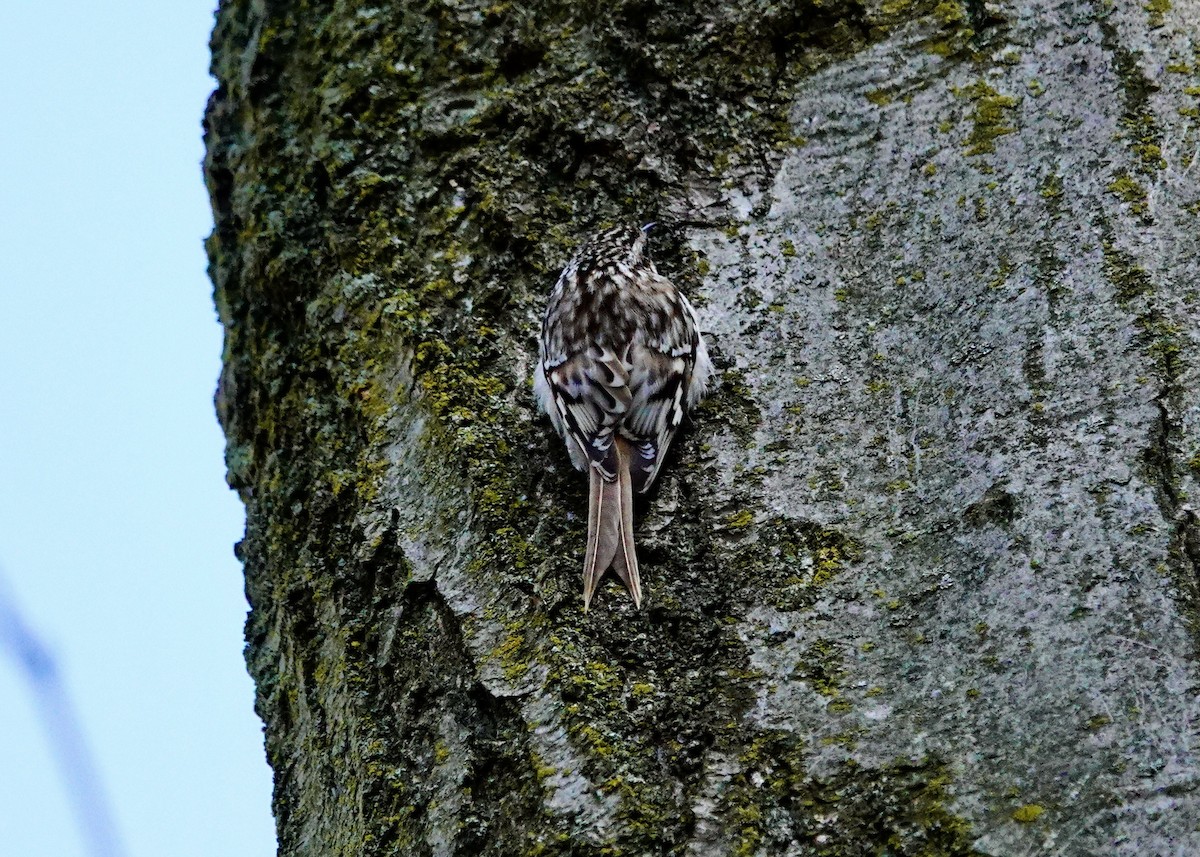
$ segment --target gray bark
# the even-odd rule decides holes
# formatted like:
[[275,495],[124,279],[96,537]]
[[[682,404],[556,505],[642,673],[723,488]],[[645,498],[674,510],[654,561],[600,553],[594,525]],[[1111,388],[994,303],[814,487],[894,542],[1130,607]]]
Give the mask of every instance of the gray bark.
[[[620,1],[601,11],[556,4],[226,2],[218,11],[206,168],[217,223],[208,248],[227,347],[217,406],[228,436],[229,480],[246,502],[247,656],[273,769],[281,854],[471,855],[1200,854],[1196,637],[1200,525],[1190,503],[1200,477],[1197,293],[1200,208],[1200,2],[906,2],[689,5]],[[694,299],[716,355],[721,383],[677,446],[636,527],[648,605],[638,613],[612,583],[583,615],[579,590],[587,487],[533,404],[528,379],[543,298],[575,242],[599,221],[660,220],[652,252]]]

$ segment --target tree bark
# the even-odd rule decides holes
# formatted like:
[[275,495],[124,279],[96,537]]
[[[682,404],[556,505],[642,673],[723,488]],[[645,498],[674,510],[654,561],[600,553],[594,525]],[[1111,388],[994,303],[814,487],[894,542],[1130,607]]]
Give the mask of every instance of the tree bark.
[[[1200,78],[1197,1],[991,3],[978,0],[810,0],[773,4],[620,0],[600,9],[540,0],[517,4],[224,1],[217,15],[205,166],[216,221],[208,252],[227,344],[216,404],[228,437],[228,479],[246,504],[247,655],[274,775],[281,855],[958,855],[1200,854],[1196,645],[1200,526],[1188,497],[1200,490],[1198,345]],[[587,484],[534,406],[529,384],[543,300],[574,245],[599,222],[658,220],[651,252],[696,303],[721,375],[639,513],[637,534],[648,606],[637,612],[611,580],[584,615],[580,596]]]

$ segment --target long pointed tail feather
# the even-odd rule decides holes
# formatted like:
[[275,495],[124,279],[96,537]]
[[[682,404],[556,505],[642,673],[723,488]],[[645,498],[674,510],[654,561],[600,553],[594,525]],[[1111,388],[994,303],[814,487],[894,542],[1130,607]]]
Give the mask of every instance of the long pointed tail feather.
[[622,437],[615,440],[618,461],[617,478],[607,482],[596,468],[589,468],[590,481],[588,543],[584,567],[584,607],[586,612],[601,577],[609,567],[613,568],[626,586],[638,607],[641,602],[640,580],[633,534],[632,480],[630,474],[630,445]]
[[630,443],[619,437],[615,441],[619,464],[617,481],[619,485],[618,497],[619,501],[618,544],[612,563],[614,569],[625,585],[633,599],[636,607],[640,608],[641,600],[640,579],[633,530],[633,498],[631,468],[631,456],[634,451]]
[[584,567],[584,609],[587,610],[596,587],[605,570],[611,562],[613,548],[605,539],[605,545],[601,546],[601,520],[605,518],[607,493],[605,489],[606,482],[595,467],[589,467],[589,503],[588,536]]

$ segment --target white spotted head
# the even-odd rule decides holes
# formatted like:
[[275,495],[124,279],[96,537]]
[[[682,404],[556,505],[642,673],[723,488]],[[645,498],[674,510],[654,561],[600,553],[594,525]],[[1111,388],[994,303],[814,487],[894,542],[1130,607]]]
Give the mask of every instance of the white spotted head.
[[651,223],[640,228],[627,223],[601,230],[586,241],[577,253],[574,261],[579,269],[593,269],[622,265],[634,270],[651,265],[646,253],[648,238],[648,230],[655,224]]

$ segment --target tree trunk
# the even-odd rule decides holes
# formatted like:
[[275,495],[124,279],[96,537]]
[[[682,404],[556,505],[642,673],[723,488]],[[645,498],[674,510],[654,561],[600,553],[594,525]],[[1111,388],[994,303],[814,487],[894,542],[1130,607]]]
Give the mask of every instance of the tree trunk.
[[[1155,855],[1200,853],[1196,638],[1200,526],[1187,498],[1200,490],[1199,264],[1200,2],[840,0],[695,5],[669,0],[618,0],[612,4],[225,0],[217,16],[206,169],[217,224],[208,248],[227,348],[216,405],[228,436],[229,481],[246,502],[247,652],[274,778],[281,855]],[[695,301],[719,370],[719,385],[676,446],[636,525],[647,604],[639,613],[610,579],[586,615],[580,602],[587,485],[534,405],[529,382],[543,300],[574,245],[599,222],[651,220],[656,261]]]

